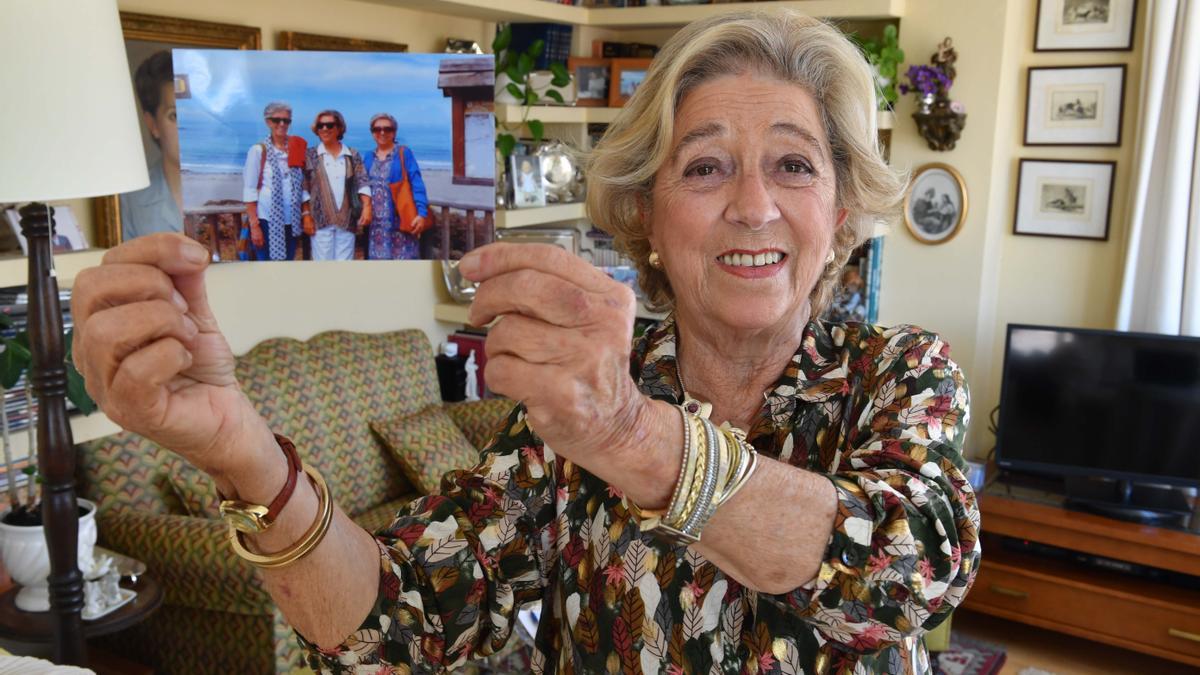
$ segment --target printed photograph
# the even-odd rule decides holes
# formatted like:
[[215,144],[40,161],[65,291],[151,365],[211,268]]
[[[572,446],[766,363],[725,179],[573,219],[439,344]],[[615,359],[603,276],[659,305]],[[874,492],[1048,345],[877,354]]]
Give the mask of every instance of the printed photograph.
[[642,83],[646,76],[646,70],[623,70],[620,74],[620,95],[625,98],[631,97]]
[[591,99],[607,101],[608,95],[608,77],[607,68],[600,66],[585,66],[577,69],[576,74],[578,86],[577,99]]
[[1110,0],[1063,0],[1062,17],[1062,25],[1067,26],[1073,26],[1103,24],[1108,23],[1110,15]]
[[1050,104],[1050,122],[1062,124],[1099,123],[1099,107],[1102,88],[1094,88],[1062,89],[1053,89],[1049,92]]
[[1067,182],[1051,180],[1046,180],[1039,183],[1039,203],[1041,213],[1049,216],[1064,217],[1088,218],[1089,192],[1092,186],[1087,182]]
[[1056,160],[1031,160],[1023,159],[1019,161],[1018,180],[1013,229],[1014,234],[1105,241],[1108,237],[1112,207],[1113,191],[1116,163],[1109,161]]
[[922,167],[915,173],[904,205],[906,225],[916,238],[925,243],[941,243],[954,236],[965,219],[966,203],[965,185],[957,171],[947,165],[931,164]]
[[540,163],[537,157],[526,154],[514,154],[509,158],[510,164],[510,182],[513,192],[512,206],[516,208],[542,207],[546,205],[546,195],[541,173]]
[[175,103],[178,119],[184,233],[209,247],[215,260],[230,261],[455,259],[494,238],[494,69],[492,56],[354,52],[241,52],[177,48],[173,53]]
[[[67,205],[53,206],[54,232],[51,238],[52,251],[56,254],[88,249],[88,242],[80,228],[72,210]],[[20,226],[20,215],[18,209],[12,208],[5,211],[6,219],[21,248],[22,253],[28,255],[28,244]]]

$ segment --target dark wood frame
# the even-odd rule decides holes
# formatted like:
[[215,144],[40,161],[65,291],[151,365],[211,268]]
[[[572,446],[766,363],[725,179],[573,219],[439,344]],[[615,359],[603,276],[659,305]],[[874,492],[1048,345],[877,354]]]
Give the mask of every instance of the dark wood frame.
[[[243,49],[262,49],[261,29],[254,27],[126,12],[120,12],[124,40],[141,40],[174,44],[184,47],[201,47]],[[117,194],[92,199],[94,230],[94,247],[105,248],[118,245],[122,238],[121,221]]]
[[1109,52],[1132,51],[1136,30],[1138,11],[1138,0],[1132,0],[1132,5],[1130,23],[1130,30],[1126,47],[1074,48],[1039,48],[1038,43],[1040,36],[1040,26],[1044,0],[1038,0],[1037,7],[1034,17],[1034,31],[1033,52],[1082,52],[1086,51]]
[[568,62],[569,72],[575,77],[576,87],[575,105],[586,107],[606,107],[608,103],[607,97],[603,99],[583,99],[578,96],[579,80],[576,69],[581,66],[586,67],[605,67],[607,71],[608,93],[611,97],[612,87],[612,59],[593,57],[569,57]]
[[[965,223],[968,211],[969,199],[965,181],[960,173],[950,165],[943,163],[928,163],[919,167],[914,171],[903,200],[903,220],[912,237],[924,245],[939,245],[947,243],[960,233]],[[909,205],[918,178],[927,171],[937,169],[944,170],[954,178],[958,186],[961,197],[962,206],[959,216],[950,235],[938,241],[929,241],[921,237],[909,217]]]
[[[1033,147],[1063,146],[1104,147],[1119,147],[1122,143],[1126,85],[1128,69],[1126,64],[1103,64],[1068,66],[1031,67],[1027,68],[1026,95],[1022,141],[1024,146]],[[1117,121],[1117,136],[1115,142],[1107,143],[1083,143],[1071,142],[1049,143],[1033,143],[1029,141],[1030,107],[1032,100],[1032,76],[1035,71],[1094,69],[1107,68],[1119,69],[1121,74]]]
[[[1056,159],[1024,158],[1019,160],[1018,173],[1016,184],[1012,231],[1014,235],[1086,240],[1091,241],[1108,241],[1111,225],[1111,220],[1117,165],[1117,161],[1099,160],[1074,160]],[[1109,191],[1105,214],[1104,233],[1102,237],[1097,237],[1029,232],[1022,232],[1018,230],[1018,224],[1020,213],[1022,182],[1025,162],[1032,162],[1066,164],[1096,164],[1107,165],[1111,167]]]
[[625,71],[649,70],[652,59],[646,58],[613,58],[611,62],[609,88],[609,107],[623,107],[629,98],[620,96],[620,74]]
[[276,48],[280,50],[297,51],[350,51],[373,52],[408,52],[408,45],[400,43],[324,35],[290,31],[279,31]]

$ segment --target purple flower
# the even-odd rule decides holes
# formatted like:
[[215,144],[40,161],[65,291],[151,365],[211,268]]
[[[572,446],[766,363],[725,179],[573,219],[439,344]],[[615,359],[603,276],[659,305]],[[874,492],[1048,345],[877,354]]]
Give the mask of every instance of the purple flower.
[[919,93],[923,95],[945,94],[953,83],[939,68],[928,65],[914,65],[909,67],[905,75],[909,82],[899,86],[901,93],[906,94],[910,92]]

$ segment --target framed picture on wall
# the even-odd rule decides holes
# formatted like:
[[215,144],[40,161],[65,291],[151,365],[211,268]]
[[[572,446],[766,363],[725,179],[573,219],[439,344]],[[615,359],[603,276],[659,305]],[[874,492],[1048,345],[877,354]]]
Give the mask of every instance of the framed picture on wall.
[[1137,0],[1039,0],[1036,18],[1034,51],[1128,51],[1132,49]]
[[608,105],[611,59],[571,57],[568,61],[568,68],[573,75],[577,86],[576,105],[594,107],[603,107]]
[[1056,145],[1120,146],[1126,66],[1122,64],[1114,65],[1029,68],[1027,79],[1027,98],[1024,129],[1024,145]]
[[360,51],[383,52],[407,52],[408,48],[406,44],[364,39],[333,36],[290,31],[279,31],[278,36],[277,49],[292,51]]
[[1021,159],[1019,167],[1018,185],[1014,215],[1014,234],[1086,239],[1107,241],[1112,203],[1112,189],[1116,163],[1108,161],[1029,160]]
[[609,88],[608,106],[613,107],[623,107],[644,80],[652,59],[644,58],[617,58],[612,60],[611,86]]
[[94,199],[95,243],[98,247],[115,246],[126,238],[164,229],[182,231],[182,185],[174,101],[179,83],[174,81],[170,52],[175,47],[192,47],[240,49],[262,49],[260,28],[124,12],[120,16],[143,135],[143,142],[151,183],[147,188],[134,192]]
[[905,225],[915,239],[926,244],[942,244],[952,239],[961,229],[966,217],[968,206],[968,196],[964,180],[959,172],[949,165],[940,163],[931,163],[919,167],[914,173],[903,203]]

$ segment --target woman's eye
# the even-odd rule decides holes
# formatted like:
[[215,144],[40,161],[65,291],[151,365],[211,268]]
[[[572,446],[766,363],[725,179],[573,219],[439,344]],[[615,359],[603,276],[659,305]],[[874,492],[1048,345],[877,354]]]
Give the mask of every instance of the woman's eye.
[[715,164],[704,163],[689,167],[685,173],[686,176],[692,176],[705,177],[717,174],[718,168]]
[[812,169],[806,162],[789,160],[783,163],[783,170],[788,173],[805,174],[812,174]]

